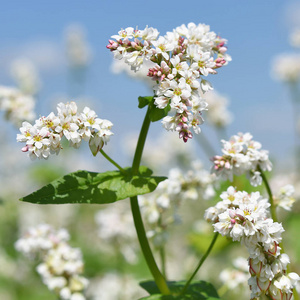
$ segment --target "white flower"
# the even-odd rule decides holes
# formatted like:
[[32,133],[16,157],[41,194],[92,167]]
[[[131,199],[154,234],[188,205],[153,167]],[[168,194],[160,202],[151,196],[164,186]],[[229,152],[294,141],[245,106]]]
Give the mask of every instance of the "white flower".
[[227,109],[228,103],[228,99],[215,91],[212,91],[205,94],[205,99],[208,105],[208,109],[205,114],[207,118],[207,121],[214,126],[221,128],[228,126],[232,121],[232,115]]
[[22,152],[29,152],[31,159],[40,158],[48,159],[49,155],[54,153],[58,154],[61,148],[61,139],[63,135],[70,142],[70,146],[77,148],[80,146],[82,139],[88,141],[92,152],[95,156],[100,151],[104,144],[106,144],[110,140],[110,136],[113,135],[110,128],[114,125],[109,121],[98,118],[95,112],[86,106],[81,114],[79,113],[75,102],[71,102],[69,103],[59,103],[57,106],[58,115],[57,116],[52,112],[46,117],[42,117],[36,121],[34,126],[27,122],[23,122],[22,126],[20,129],[21,134],[17,134],[17,142],[26,142],[26,146],[22,148]]
[[11,65],[11,73],[18,87],[24,94],[29,95],[33,95],[37,93],[40,87],[40,81],[37,70],[33,63],[29,60],[23,58],[19,58],[19,59],[14,60]]
[[271,75],[274,79],[285,82],[289,82],[293,83],[298,81],[300,77],[300,55],[295,53],[292,53],[288,54],[283,54],[278,56],[273,59],[272,66]]
[[74,24],[69,26],[65,31],[65,38],[66,50],[67,58],[71,67],[77,68],[82,67],[86,67],[90,63],[91,57],[91,50],[86,40],[84,29],[78,24]]
[[0,86],[0,110],[3,110],[5,112],[5,116],[7,120],[11,121],[14,125],[18,126],[24,121],[32,121],[35,117],[34,109],[35,105],[35,101],[33,97],[22,92],[16,89],[8,87]]
[[214,163],[213,170],[216,174],[221,176],[232,181],[233,179],[233,175],[239,175],[246,174],[249,179],[251,184],[254,186],[260,185],[262,183],[262,179],[261,172],[256,168],[260,167],[264,171],[269,171],[272,169],[272,165],[268,157],[268,151],[259,149],[261,148],[261,144],[257,142],[252,140],[252,135],[248,133],[244,134],[239,132],[238,134],[231,137],[229,141],[222,140],[223,146],[222,153],[223,151],[223,156],[216,156],[212,159]]
[[275,299],[282,299],[284,294],[288,300],[292,295],[292,290],[300,277],[295,273],[290,273],[287,277],[285,274],[287,266],[290,261],[288,255],[280,253],[281,249],[279,245],[282,239],[281,235],[284,231],[282,225],[267,217],[270,204],[260,196],[259,192],[248,194],[244,192],[237,192],[230,186],[227,191],[221,194],[222,201],[215,206],[206,210],[205,217],[209,222],[213,222],[214,231],[218,232],[224,236],[231,237],[233,241],[239,241],[246,246],[249,254],[249,270],[251,277],[248,281],[251,291],[251,298],[258,297],[262,295],[268,295]]
[[54,292],[62,298],[68,300],[73,299],[85,299],[85,297],[81,294],[88,284],[88,280],[80,275],[83,271],[83,266],[82,255],[80,249],[72,248],[67,242],[69,238],[68,232],[64,229],[56,231],[49,225],[45,224],[41,224],[36,227],[30,228],[23,238],[18,240],[15,245],[16,249],[28,256],[40,254],[42,261],[37,267],[37,271],[42,278],[43,282],[48,288],[50,290]]
[[[132,70],[137,71],[145,61],[150,60],[156,65],[149,69],[148,76],[153,79],[156,83],[153,88],[155,95],[155,104],[159,109],[163,109],[170,105],[171,107],[170,116],[166,117],[162,120],[163,127],[168,130],[177,131],[185,143],[193,137],[191,127],[196,134],[200,133],[199,125],[204,122],[201,116],[201,111],[206,109],[207,105],[199,94],[200,89],[204,92],[212,89],[211,84],[200,76],[206,76],[211,73],[216,74],[215,69],[219,68],[226,64],[231,58],[225,54],[227,49],[225,46],[226,40],[220,38],[214,32],[210,32],[209,25],[189,23],[188,26],[183,25],[168,33],[164,36],[158,36],[157,30],[145,28],[146,33],[130,28],[120,31],[118,35],[111,36],[117,41],[109,40],[108,48],[114,53],[115,58],[122,59],[131,66]],[[147,32],[151,32],[150,36]]]

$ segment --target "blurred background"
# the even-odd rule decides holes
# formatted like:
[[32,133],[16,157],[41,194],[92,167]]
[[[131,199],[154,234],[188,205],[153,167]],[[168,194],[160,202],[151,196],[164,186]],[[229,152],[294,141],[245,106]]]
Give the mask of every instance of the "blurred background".
[[[217,93],[216,100],[211,99],[211,106],[227,106],[220,112],[225,120],[221,125],[216,124],[210,115],[204,116],[205,122],[201,127],[203,134],[216,151],[210,155],[221,154],[220,139],[242,132],[250,132],[269,153],[275,168],[273,185],[275,189],[284,184],[290,183],[297,186],[298,156],[300,129],[298,86],[300,75],[300,1],[294,1],[232,1],[204,1],[145,3],[138,1],[54,1],[49,2],[33,1],[6,1],[0,5],[0,86],[17,88],[30,98],[26,103],[32,106],[37,117],[55,111],[57,103],[74,100],[81,108],[87,106],[96,111],[99,117],[112,121],[114,135],[105,151],[125,166],[130,165],[138,133],[145,113],[137,107],[137,97],[151,95],[151,91],[145,81],[131,76],[119,66],[113,65],[113,56],[106,48],[109,38],[121,29],[131,26],[143,29],[146,25],[156,28],[162,35],[176,27],[190,22],[208,24],[212,30],[228,41],[228,51],[233,60],[215,76],[208,77]],[[109,241],[98,232],[102,221],[96,216],[101,207],[72,205],[44,207],[18,202],[17,200],[63,174],[80,169],[100,172],[112,168],[101,156],[93,157],[86,144],[79,150],[65,148],[59,156],[51,157],[46,161],[31,162],[20,150],[21,146],[16,141],[19,120],[3,105],[0,114],[1,149],[0,154],[1,174],[0,239],[0,261],[5,264],[0,273],[0,299],[8,300],[37,299],[57,299],[43,284],[34,270],[37,262],[25,259],[15,250],[14,243],[29,227],[48,222],[56,228],[65,227],[70,231],[72,246],[81,247],[86,267],[86,276],[91,280],[94,293],[89,291],[89,299],[136,299],[145,295],[137,285],[138,280],[150,277],[138,250],[134,249],[134,254],[107,251]],[[196,138],[185,144],[177,140],[177,133],[166,133],[159,121],[151,126],[144,161],[161,175],[167,175],[170,168],[179,167],[188,170],[193,159],[200,159],[204,168],[209,171],[210,165],[209,156]],[[211,206],[204,202],[193,214],[193,221],[183,220],[182,232],[184,243],[172,235],[170,255],[182,244],[181,257],[190,256],[185,263],[186,270],[169,269],[171,279],[183,279],[211,241],[199,221],[203,219],[204,208]],[[293,244],[292,240],[299,227],[297,208],[289,219],[286,213],[281,214],[288,232],[287,243],[294,250],[288,253],[294,261],[299,274],[300,246]],[[232,266],[231,258],[237,257],[241,249],[223,240],[217,248],[214,262],[207,262],[212,271],[222,262],[225,268]],[[224,275],[215,282],[224,299],[240,299],[238,288],[233,285],[233,291],[224,282],[229,278]],[[109,282],[111,290],[118,286],[128,290],[127,296],[104,294]],[[128,210],[128,202],[114,205],[116,212]],[[252,190],[242,178],[237,185]],[[239,288],[247,294],[247,285],[245,281]],[[186,207],[181,214],[190,216],[190,212]],[[113,249],[118,249],[119,241],[114,240]],[[228,259],[228,265],[224,264],[224,254]],[[159,165],[162,159],[166,162],[164,166]],[[215,278],[213,271],[209,279]],[[165,139],[171,139],[168,146]],[[218,191],[214,197],[217,202]],[[174,152],[169,146],[174,145]]]

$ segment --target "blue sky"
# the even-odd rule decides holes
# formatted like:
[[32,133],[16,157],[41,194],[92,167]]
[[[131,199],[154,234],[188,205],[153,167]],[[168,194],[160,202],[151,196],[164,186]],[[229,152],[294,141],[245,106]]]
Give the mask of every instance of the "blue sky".
[[[15,57],[24,56],[36,61],[42,79],[43,87],[39,95],[38,114],[47,114],[53,106],[50,102],[54,95],[65,95],[68,91],[67,71],[63,47],[63,33],[65,28],[72,23],[78,23],[85,27],[88,41],[93,51],[93,62],[88,71],[85,93],[94,100],[95,110],[99,107],[101,117],[111,119],[115,125],[115,140],[126,131],[138,130],[144,114],[136,108],[137,97],[148,93],[147,89],[139,82],[135,82],[122,75],[117,76],[109,72],[112,56],[105,47],[110,36],[117,33],[120,28],[129,26],[143,28],[147,25],[157,28],[163,34],[184,23],[204,23],[210,25],[212,30],[228,40],[228,52],[234,59],[226,68],[222,68],[217,76],[210,77],[215,89],[230,99],[230,108],[236,117],[227,134],[235,134],[239,131],[250,131],[261,144],[278,158],[283,153],[290,153],[293,140],[293,133],[291,117],[292,112],[287,90],[282,84],[271,79],[270,72],[272,58],[280,53],[293,51],[288,42],[288,35],[297,24],[297,13],[300,13],[300,2],[287,0],[259,1],[260,0],[246,1],[237,0],[231,1],[162,1],[158,2],[140,1],[55,1],[6,1],[1,3],[0,18],[0,84],[5,85],[12,84],[9,74],[9,64]],[[153,131],[162,130],[159,125],[155,125]]]

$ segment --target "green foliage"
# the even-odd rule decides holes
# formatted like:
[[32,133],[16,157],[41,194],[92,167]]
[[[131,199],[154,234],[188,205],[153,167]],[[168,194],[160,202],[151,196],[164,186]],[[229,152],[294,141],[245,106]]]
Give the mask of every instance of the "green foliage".
[[139,104],[138,105],[139,108],[143,108],[148,105],[153,101],[154,97],[152,96],[144,96],[146,97],[139,96],[138,99]]
[[42,163],[44,164],[40,164],[32,165],[30,169],[29,170],[29,176],[33,179],[35,183],[42,185],[48,184],[50,182],[58,178],[64,174],[65,173],[63,168],[62,168],[56,164],[52,164],[48,161]]
[[172,293],[172,295],[164,295],[160,294],[155,282],[151,281],[141,282],[140,286],[146,290],[150,295],[141,299],[154,300],[183,300],[187,299],[192,300],[215,300],[220,299],[213,285],[207,282],[203,281],[198,281],[190,284],[186,292],[183,296],[180,294],[186,283],[185,281],[179,281],[177,282],[173,281],[167,282],[168,286]]
[[38,204],[55,204],[78,203],[87,203],[106,204],[132,197],[149,193],[155,190],[155,189],[160,182],[166,179],[166,177],[152,176],[151,177],[152,171],[149,169],[143,166],[139,168],[139,174],[132,176],[130,168],[125,169],[126,173],[122,173],[119,171],[109,171],[101,173],[92,172],[81,170],[68,174],[53,181],[49,184],[19,200]]
[[138,107],[141,108],[142,108],[148,105],[150,106],[150,112],[149,117],[152,122],[155,122],[160,120],[164,117],[167,116],[171,108],[170,105],[168,105],[163,109],[158,109],[154,103],[154,97],[147,96],[145,97],[140,97],[142,96],[138,97],[139,104]]
[[[212,240],[212,235],[210,232],[209,234],[203,233],[193,233],[195,232],[188,234],[188,239],[190,244],[195,248],[197,252],[201,253],[205,253],[210,244]],[[219,235],[218,239],[217,239],[211,252],[212,254],[216,254],[222,251],[228,246],[232,244],[232,242],[228,239],[227,238],[220,235]]]

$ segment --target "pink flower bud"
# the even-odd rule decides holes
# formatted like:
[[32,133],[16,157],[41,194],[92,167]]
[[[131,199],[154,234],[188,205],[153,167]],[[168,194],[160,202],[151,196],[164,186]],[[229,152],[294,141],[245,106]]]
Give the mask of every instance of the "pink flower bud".
[[227,51],[227,47],[220,47],[219,50],[219,52],[223,54]]

